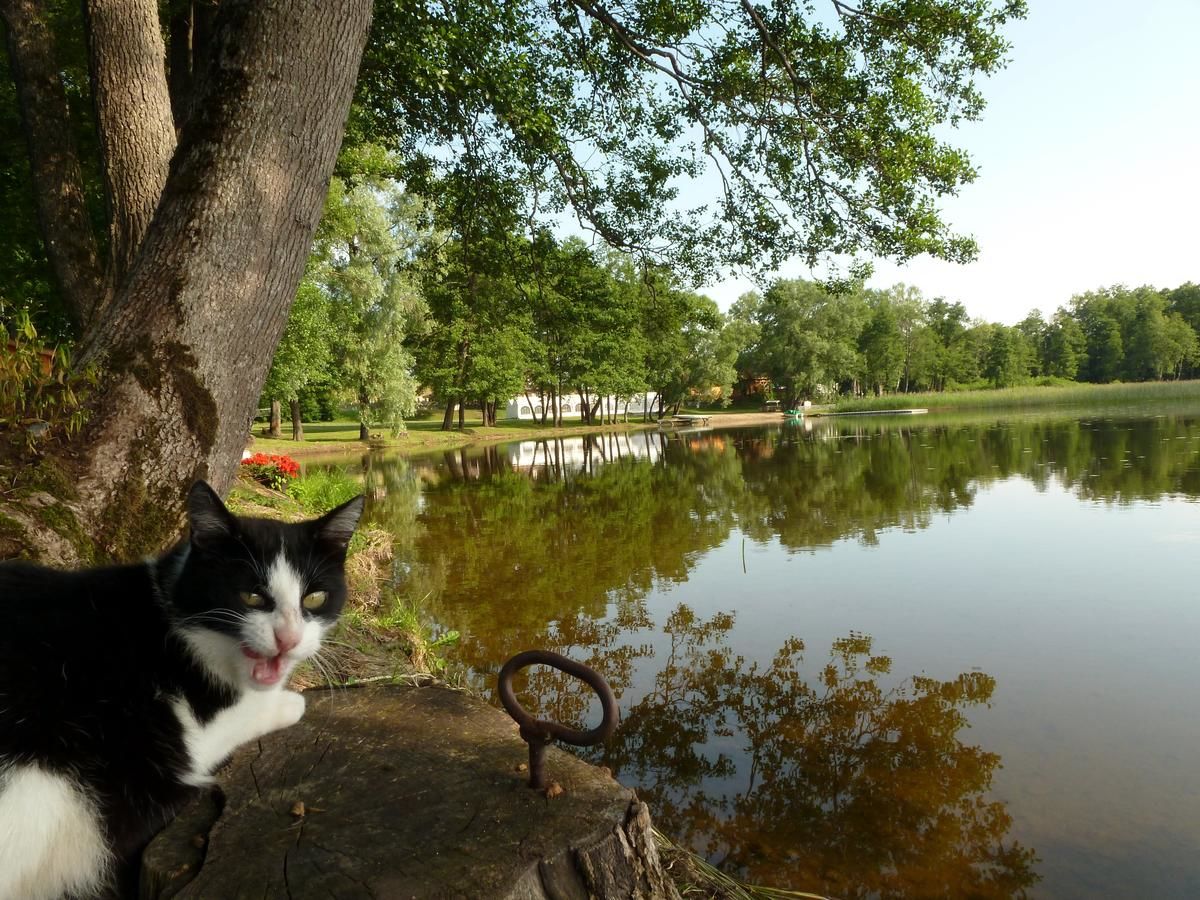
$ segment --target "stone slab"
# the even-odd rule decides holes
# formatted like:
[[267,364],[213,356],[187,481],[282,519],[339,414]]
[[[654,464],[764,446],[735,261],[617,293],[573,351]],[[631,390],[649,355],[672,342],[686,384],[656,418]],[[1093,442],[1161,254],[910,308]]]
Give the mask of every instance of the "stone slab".
[[155,839],[143,858],[142,897],[219,898],[530,898],[534,900],[572,900],[588,896],[677,897],[658,865],[645,806],[606,772],[552,746],[547,753],[547,777],[564,788],[554,799],[527,787],[521,764],[527,761],[527,750],[508,716],[477,699],[446,687],[383,685],[307,692],[308,708],[301,723],[241,750],[220,777],[223,799],[201,798]]

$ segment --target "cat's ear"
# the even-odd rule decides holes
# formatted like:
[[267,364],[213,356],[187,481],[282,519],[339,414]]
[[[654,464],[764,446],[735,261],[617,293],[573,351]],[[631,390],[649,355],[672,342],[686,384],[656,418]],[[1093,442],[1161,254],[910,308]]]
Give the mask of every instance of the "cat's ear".
[[361,494],[327,513],[315,522],[317,534],[322,541],[333,544],[342,549],[346,549],[360,518],[364,504],[364,497]]
[[217,493],[205,481],[197,481],[192,485],[187,498],[187,511],[191,542],[198,547],[232,536],[237,522],[225,506]]

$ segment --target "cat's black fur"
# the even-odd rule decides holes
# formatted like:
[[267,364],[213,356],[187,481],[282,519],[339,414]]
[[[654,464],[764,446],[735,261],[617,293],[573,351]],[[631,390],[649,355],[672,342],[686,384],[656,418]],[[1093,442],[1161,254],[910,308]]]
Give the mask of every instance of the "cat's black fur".
[[333,623],[347,597],[343,569],[347,543],[361,511],[361,496],[316,521],[290,524],[231,516],[208,487],[200,483],[189,493],[190,536],[160,558],[140,564],[72,572],[57,571],[23,563],[0,563],[0,773],[13,766],[34,764],[77,780],[91,792],[101,813],[103,831],[119,863],[137,853],[195,788],[183,783],[189,764],[180,722],[169,700],[184,696],[201,726],[237,700],[238,690],[214,676],[181,637],[180,626],[209,629],[237,637],[236,617],[246,614],[241,595],[263,589],[263,569],[282,552],[313,590],[326,591],[329,600],[315,616]]

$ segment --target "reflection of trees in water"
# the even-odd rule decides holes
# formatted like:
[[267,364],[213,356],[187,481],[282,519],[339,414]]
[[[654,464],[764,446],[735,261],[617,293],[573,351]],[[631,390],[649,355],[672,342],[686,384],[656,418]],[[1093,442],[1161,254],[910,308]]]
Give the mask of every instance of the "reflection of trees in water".
[[1020,420],[988,424],[944,424],[833,423],[807,434],[794,429],[768,435],[748,433],[738,442],[745,487],[736,522],[743,532],[762,542],[776,536],[785,546],[796,549],[826,546],[839,539],[856,538],[868,544],[876,543],[880,531],[891,528],[924,529],[935,515],[972,505],[978,487],[1012,477],[1022,477],[1044,490],[1053,480],[1083,499],[1122,503],[1157,499],[1163,495],[1200,496],[1200,426],[1191,420],[1164,418],[1112,422]]
[[417,546],[419,559],[438,566],[446,578],[443,590],[429,600],[436,616],[463,632],[462,659],[473,670],[493,673],[508,656],[534,645],[555,649],[575,644],[579,618],[597,620],[641,602],[657,584],[685,581],[698,555],[724,542],[735,522],[731,495],[742,488],[736,456],[730,454],[698,454],[690,466],[653,465],[630,459],[610,460],[592,476],[559,481],[534,481],[525,475],[505,470],[474,483],[445,479],[426,487]]
[[1012,820],[1002,803],[985,799],[1000,757],[959,740],[968,708],[989,703],[995,680],[981,673],[966,673],[948,682],[917,675],[889,688],[881,683],[892,667],[889,658],[873,654],[871,637],[855,634],[834,643],[827,663],[810,683],[801,673],[805,647],[798,638],[787,639],[769,664],[747,663],[723,642],[733,617],[721,614],[705,622],[680,605],[662,627],[671,642],[650,690],[624,713],[619,732],[601,758],[620,777],[638,784],[661,829],[696,847],[725,868],[753,881],[788,885],[844,897],[1014,897],[1036,882],[1034,852],[1006,838]]
[[[1170,495],[1200,496],[1200,424],[1166,417],[1115,422],[1019,420],[991,424],[833,423],[807,433],[800,429],[710,432],[666,440],[662,435],[595,435],[539,441],[529,464],[515,470],[507,451],[497,445],[449,451],[433,462],[369,459],[370,518],[392,529],[413,550],[413,563],[443,567],[448,589],[468,599],[480,592],[521,599],[519,606],[550,612],[543,624],[564,610],[601,614],[609,596],[644,596],[655,579],[684,580],[697,556],[726,540],[734,527],[760,543],[775,539],[791,549],[818,548],[849,537],[873,544],[884,529],[924,529],[935,516],[972,505],[979,486],[1017,475],[1044,489],[1053,481],[1073,490],[1081,499],[1126,502]],[[638,439],[655,441],[653,462],[631,452]]]

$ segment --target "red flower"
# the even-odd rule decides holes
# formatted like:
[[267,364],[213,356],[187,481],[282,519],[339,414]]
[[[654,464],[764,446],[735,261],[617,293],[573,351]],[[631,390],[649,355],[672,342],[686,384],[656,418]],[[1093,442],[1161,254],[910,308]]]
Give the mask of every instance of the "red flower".
[[299,464],[287,455],[269,454],[259,452],[242,460],[241,465],[250,467],[251,477],[263,484],[277,490],[282,490],[287,480],[299,476]]

